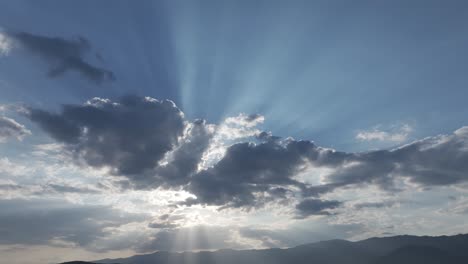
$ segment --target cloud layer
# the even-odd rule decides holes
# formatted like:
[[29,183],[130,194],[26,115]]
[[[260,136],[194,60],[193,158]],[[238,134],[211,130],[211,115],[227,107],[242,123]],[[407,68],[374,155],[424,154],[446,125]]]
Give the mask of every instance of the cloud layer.
[[[65,144],[74,156],[89,166],[109,169],[111,174],[125,177],[132,188],[168,188],[183,189],[194,195],[180,205],[213,205],[222,208],[248,208],[261,207],[271,202],[295,202],[298,217],[306,217],[310,215],[329,215],[329,210],[340,206],[340,201],[321,200],[321,196],[340,188],[362,185],[374,185],[385,191],[395,192],[410,184],[423,187],[453,185],[468,181],[468,127],[460,128],[450,135],[443,135],[422,139],[395,149],[372,151],[360,153],[347,153],[317,146],[311,141],[277,137],[265,132],[246,133],[256,126],[263,117],[254,115],[227,119],[223,125],[210,125],[200,119],[193,122],[185,120],[183,113],[170,101],[161,101],[146,97],[127,96],[115,101],[95,98],[82,105],[65,105],[61,113],[54,113],[32,108],[29,116],[54,138]],[[235,139],[210,166],[202,166],[206,153],[213,149],[213,144],[220,144],[219,134],[226,135],[226,141]],[[313,184],[297,177],[301,173],[327,168],[327,173]],[[237,125],[236,136],[225,133],[226,125]]]
[[70,243],[81,246],[86,246],[98,239],[104,237],[109,234],[106,228],[117,227],[128,223],[142,220],[142,217],[138,215],[127,214],[114,209],[102,206],[81,206],[61,201],[47,200],[23,200],[15,199],[13,200],[0,200],[0,229],[2,234],[0,237],[0,244],[46,244],[52,241]]

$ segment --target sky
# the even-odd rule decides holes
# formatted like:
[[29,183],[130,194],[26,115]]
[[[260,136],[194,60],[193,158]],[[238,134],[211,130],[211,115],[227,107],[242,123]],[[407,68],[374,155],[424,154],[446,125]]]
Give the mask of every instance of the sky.
[[270,1],[195,0],[191,1],[0,1],[0,245],[1,263],[26,264],[121,257],[164,250],[172,251],[288,247],[328,239],[358,240],[370,237],[405,234],[422,235],[449,235],[468,232],[467,216],[468,212],[468,73],[468,4],[464,1],[446,0]]

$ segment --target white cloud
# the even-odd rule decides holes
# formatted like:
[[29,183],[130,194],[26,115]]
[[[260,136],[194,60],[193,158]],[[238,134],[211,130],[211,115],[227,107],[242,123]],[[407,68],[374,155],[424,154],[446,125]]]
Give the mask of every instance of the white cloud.
[[262,132],[256,127],[264,122],[264,116],[256,114],[252,115],[241,114],[235,116],[226,118],[222,123],[215,127],[214,135],[207,150],[202,157],[202,161],[199,165],[199,170],[208,168],[218,162],[223,157],[228,146],[238,142],[241,139],[250,138]]
[[1,177],[5,177],[5,175],[10,175],[14,177],[27,174],[31,172],[31,168],[25,165],[13,162],[7,157],[4,157],[0,158],[0,175]]
[[405,124],[399,127],[393,127],[386,131],[379,128],[379,126],[372,128],[374,129],[361,131],[357,133],[356,138],[361,141],[382,141],[400,143],[405,142],[408,138],[410,134],[413,130],[411,126],[407,124]]
[[22,140],[24,136],[32,134],[30,130],[26,129],[24,125],[20,124],[13,119],[4,116],[0,116],[0,143],[5,142],[9,138],[15,138],[20,141]]
[[0,31],[0,56],[4,55],[8,55],[12,48],[12,41],[10,38]]

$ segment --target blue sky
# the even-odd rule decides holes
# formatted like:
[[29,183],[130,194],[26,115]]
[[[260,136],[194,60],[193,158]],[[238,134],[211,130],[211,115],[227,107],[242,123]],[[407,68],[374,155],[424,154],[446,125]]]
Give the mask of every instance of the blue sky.
[[[86,232],[78,239],[53,229],[48,233],[37,232],[38,241],[27,237],[0,239],[0,251],[8,252],[10,261],[25,263],[32,260],[20,258],[25,252],[42,257],[44,264],[53,261],[48,255],[61,255],[60,261],[84,255],[87,259],[121,256],[161,249],[200,249],[180,244],[176,237],[215,230],[220,247],[248,248],[268,245],[289,246],[330,238],[358,239],[385,233],[442,234],[466,232],[467,168],[463,161],[467,157],[468,75],[468,4],[464,1],[382,1],[210,1],[0,1],[0,194],[0,208],[25,207],[25,214],[35,216],[37,203],[52,219],[57,214],[77,215],[115,223],[112,227],[77,220],[68,230]],[[14,209],[0,215],[0,228],[11,228],[9,220],[18,217]],[[157,240],[162,231],[169,238],[170,242]],[[237,185],[227,179],[243,174]],[[262,239],[244,234],[263,233]],[[11,250],[23,244],[26,251]],[[252,188],[263,180],[261,189]],[[266,181],[260,175],[272,177]]]
[[465,48],[468,43],[466,24],[467,5],[462,1],[359,1],[351,3],[336,1],[296,1],[286,4],[280,1],[207,1],[185,3],[181,1],[141,1],[137,4],[121,1],[108,1],[52,2],[11,1],[2,3],[0,23],[3,29],[25,31],[41,35],[69,38],[83,36],[90,40],[94,51],[100,53],[103,61],[99,61],[90,54],[89,58],[112,70],[118,79],[114,82],[96,86],[69,74],[51,82],[43,73],[40,62],[20,59],[15,56],[2,59],[0,66],[2,74],[2,103],[16,101],[54,106],[67,102],[78,103],[95,96],[114,97],[130,93],[172,100],[191,118],[202,118],[215,122],[239,113],[259,113],[266,116],[265,128],[279,135],[309,139],[343,150],[365,150],[354,141],[355,131],[381,125],[411,123],[415,128],[412,135],[416,138],[452,131],[463,125],[468,108],[464,102],[467,95],[465,71],[468,53]]

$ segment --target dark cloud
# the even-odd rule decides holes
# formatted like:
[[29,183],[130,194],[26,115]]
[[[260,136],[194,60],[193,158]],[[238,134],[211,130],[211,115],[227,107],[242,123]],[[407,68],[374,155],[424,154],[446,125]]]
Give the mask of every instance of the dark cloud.
[[386,201],[384,202],[374,202],[360,203],[353,206],[357,209],[370,208],[380,208],[391,207],[397,202],[391,201]]
[[168,214],[164,214],[160,216],[159,219],[161,220],[165,220],[169,219],[170,215]]
[[85,60],[85,55],[91,50],[91,46],[88,40],[82,37],[79,37],[74,40],[69,40],[57,37],[40,36],[24,32],[9,32],[8,35],[9,36],[18,42],[29,51],[45,60],[50,66],[48,74],[51,78],[59,76],[70,70],[78,72],[84,77],[93,82],[100,83],[104,81],[115,80],[115,76],[111,71],[98,67],[94,66]]
[[183,114],[171,101],[160,101],[150,98],[142,98],[134,96],[126,96],[115,102],[103,99],[95,98],[82,105],[65,105],[61,113],[57,114],[35,109],[30,109],[30,119],[38,124],[55,139],[66,144],[78,160],[83,160],[88,165],[95,167],[109,167],[115,175],[124,175],[130,179],[132,183],[146,185],[156,180],[153,176],[154,170],[163,157],[177,145],[179,137],[183,134],[185,126]]
[[102,206],[88,206],[74,205],[63,201],[51,200],[0,200],[0,244],[16,244],[41,245],[50,243],[54,239],[75,243],[76,245],[85,246],[100,238],[110,235],[106,228],[113,227],[117,227],[124,224],[137,221],[142,221],[142,216],[127,214],[111,208]]
[[273,136],[271,132],[268,132],[265,131],[258,133],[256,136],[257,139],[261,141],[277,141],[281,139],[281,138],[277,136]]
[[196,200],[189,200],[188,203],[197,203],[235,207],[250,207],[258,205],[262,198],[268,198],[268,196],[284,196],[284,192],[279,191],[277,187],[284,186],[302,186],[302,184],[292,178],[300,169],[308,152],[313,151],[314,147],[312,143],[305,141],[290,141],[283,145],[272,141],[259,144],[247,143],[236,144],[228,148],[224,157],[216,164],[211,168],[200,172],[193,176],[188,189],[189,191],[197,196]]
[[302,195],[306,197],[316,197],[320,196],[320,195],[331,191],[339,187],[345,186],[347,184],[341,183],[330,183],[326,184],[310,186],[305,185],[301,187],[302,191]]
[[298,215],[296,216],[299,218],[305,218],[312,215],[328,215],[332,214],[327,210],[331,209],[334,209],[342,205],[342,202],[337,201],[333,200],[308,199],[306,199],[297,204],[296,207]]
[[374,184],[385,190],[393,192],[399,191],[394,182],[399,179],[404,179],[423,187],[450,185],[468,181],[468,137],[468,126],[456,130],[453,134],[430,137],[390,150],[381,150],[362,153],[346,153],[323,149],[318,150],[313,156],[309,156],[309,160],[313,166],[332,168],[331,173],[325,177],[326,184],[312,186],[304,186],[302,194],[306,196],[318,196],[336,189],[355,185]]
[[424,186],[429,186],[448,185],[460,183],[468,180],[468,131],[468,126],[457,130],[451,135],[444,135],[426,138],[392,150],[383,150],[352,154],[345,162],[338,166],[334,167],[334,172],[328,176],[327,180],[336,187],[344,186],[352,184],[372,183],[377,185],[386,190],[395,190],[394,180],[400,178],[405,178],[414,183]]
[[0,116],[0,143],[4,142],[10,138],[15,138],[18,140],[22,140],[23,137],[32,133],[27,129],[26,129],[24,125],[20,124],[14,120],[10,118],[4,116]]

